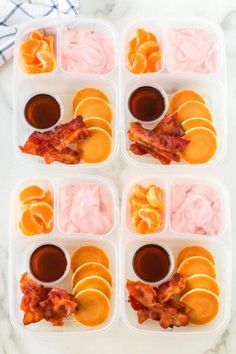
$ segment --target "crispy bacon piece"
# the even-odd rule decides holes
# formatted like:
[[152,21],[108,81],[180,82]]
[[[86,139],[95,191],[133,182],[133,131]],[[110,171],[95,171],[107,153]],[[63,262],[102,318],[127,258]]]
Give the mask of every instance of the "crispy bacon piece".
[[84,140],[89,136],[89,132],[85,126],[82,117],[78,116],[70,122],[63,124],[50,131],[44,132],[33,132],[28,139],[24,145],[25,146],[20,146],[21,151],[24,153],[43,157],[46,164],[50,164],[55,161],[61,162],[67,164],[76,164],[80,162],[80,155],[77,151],[72,149],[69,145]]
[[139,155],[143,155],[148,153],[156,159],[159,159],[162,164],[170,164],[171,161],[179,162],[181,159],[181,153],[185,148],[189,142],[185,139],[182,138],[184,131],[181,125],[177,120],[177,113],[173,113],[175,114],[166,115],[160,123],[152,130],[146,129],[139,123],[132,122],[130,125],[130,128],[128,132],[128,139],[134,143],[130,145],[130,149],[134,154]]
[[64,318],[74,313],[78,305],[73,296],[67,293],[65,290],[53,288],[47,288],[42,285],[38,284],[33,280],[29,277],[28,273],[24,273],[21,278],[20,283],[21,290],[23,294],[22,300],[20,306],[21,310],[24,311],[23,325],[27,325],[38,322],[43,319],[50,322],[55,326],[62,326]]
[[180,293],[185,289],[186,285],[186,279],[183,275],[179,273],[175,273],[171,279],[163,283],[157,288],[156,289],[156,294],[158,301],[158,302],[163,303],[169,300],[171,297]]
[[176,326],[186,326],[189,321],[189,308],[184,304],[177,300],[172,299],[171,296],[179,294],[186,287],[186,280],[181,274],[177,273],[170,280],[162,284],[157,288],[139,281],[135,282],[127,280],[126,286],[129,292],[129,301],[133,309],[137,311],[138,321],[141,324],[148,319],[151,319],[160,322],[161,327],[166,328]]
[[178,121],[178,113],[176,112],[174,112],[167,115],[154,127],[153,132],[158,136],[162,134],[165,134],[177,137],[181,137],[184,136],[185,132],[182,126]]

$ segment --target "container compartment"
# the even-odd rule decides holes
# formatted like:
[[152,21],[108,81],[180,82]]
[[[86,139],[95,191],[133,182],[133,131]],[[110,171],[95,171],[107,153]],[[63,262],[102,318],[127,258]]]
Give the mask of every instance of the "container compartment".
[[[24,162],[30,164],[52,168],[52,169],[56,166],[71,168],[81,168],[103,167],[108,165],[113,159],[117,151],[118,145],[118,95],[117,88],[113,81],[106,79],[99,79],[89,78],[85,76],[69,75],[58,75],[42,78],[40,74],[36,81],[34,78],[28,78],[19,82],[17,86],[17,91],[23,93],[17,96],[15,115],[15,121],[14,142],[17,156]],[[113,130],[112,139],[112,150],[108,159],[100,163],[86,164],[80,162],[80,164],[65,166],[63,163],[55,162],[50,167],[46,165],[41,157],[20,153],[19,145],[23,145],[33,131],[26,122],[24,116],[24,107],[30,97],[39,93],[43,93],[55,95],[61,100],[64,107],[59,123],[62,124],[71,121],[73,118],[72,105],[72,97],[78,90],[87,87],[94,87],[103,90],[110,100],[113,114],[112,125]]]
[[60,24],[60,68],[63,72],[67,73],[71,73],[75,72],[79,73],[79,71],[73,71],[68,70],[64,67],[62,55],[62,41],[63,33],[67,30],[73,29],[75,28],[88,29],[92,31],[95,31],[103,33],[109,38],[110,38],[113,46],[114,56],[114,63],[113,68],[106,73],[81,72],[81,74],[89,75],[95,75],[95,77],[99,75],[102,76],[106,76],[113,75],[117,68],[118,62],[117,53],[118,55],[118,42],[117,38],[116,33],[112,27],[109,22],[97,19],[82,18],[80,17],[74,20],[68,19],[63,20]]
[[[117,296],[118,289],[117,250],[113,243],[108,240],[102,240],[96,237],[90,238],[84,237],[77,238],[69,235],[65,236],[61,236],[56,240],[46,236],[43,241],[37,237],[22,241],[16,243],[10,258],[10,316],[13,324],[19,328],[27,330],[31,332],[44,333],[74,333],[78,334],[91,333],[96,333],[108,329],[116,319],[118,295]],[[94,327],[86,327],[79,324],[72,316],[65,320],[64,326],[60,327],[56,327],[44,320],[37,323],[26,326],[22,324],[23,313],[19,308],[20,303],[22,296],[19,286],[19,282],[22,274],[26,271],[27,267],[26,261],[27,259],[27,253],[30,247],[36,247],[42,244],[49,244],[55,242],[59,245],[63,246],[68,252],[71,255],[74,250],[79,247],[85,245],[94,245],[103,248],[108,254],[110,261],[110,270],[112,274],[113,280],[111,307],[111,313],[109,319],[102,325]],[[56,285],[56,287],[65,289],[71,293],[72,291],[70,283],[71,279],[71,274],[69,274],[66,279]]]
[[[125,30],[122,37],[122,54],[121,52],[122,58],[122,71],[124,71],[124,75],[129,78],[136,76],[142,76],[155,77],[163,71],[165,64],[165,43],[164,38],[163,27],[161,23],[158,18],[156,19],[147,19],[133,23],[133,24],[128,26]],[[134,74],[129,71],[127,65],[126,58],[128,50],[128,46],[131,39],[137,35],[136,30],[139,28],[141,28],[148,32],[152,33],[156,36],[161,48],[162,58],[160,65],[160,70],[157,72],[138,74]]]
[[[149,167],[159,167],[160,163],[158,159],[155,159],[149,155],[138,156],[132,153],[129,149],[131,143],[128,139],[127,132],[129,130],[130,122],[135,121],[129,111],[128,102],[131,93],[137,88],[141,86],[151,86],[156,84],[162,87],[166,92],[169,98],[174,93],[179,90],[188,89],[194,90],[200,93],[206,100],[213,117],[213,123],[216,129],[218,146],[216,153],[211,160],[204,164],[200,164],[192,165],[188,164],[182,159],[180,163],[172,162],[169,166],[177,167],[183,165],[188,165],[193,167],[212,165],[221,161],[222,161],[226,148],[227,143],[226,136],[226,116],[227,112],[226,107],[226,94],[225,89],[221,81],[212,77],[207,80],[200,78],[196,75],[188,76],[188,77],[178,74],[164,74],[154,77],[141,77],[126,81],[125,84],[124,94],[121,96],[124,103],[123,116],[123,138],[122,147],[127,161],[138,167],[142,166]],[[151,129],[156,125],[149,123],[147,124],[141,124],[146,128]],[[164,168],[169,168],[165,164]]]
[[163,190],[164,194],[164,209],[162,214],[163,222],[161,228],[153,234],[148,234],[148,235],[152,235],[157,237],[165,231],[167,227],[168,211],[169,207],[168,206],[168,194],[167,185],[165,180],[159,177],[155,176],[148,176],[144,177],[143,175],[143,177],[136,180],[129,184],[125,190],[123,196],[123,207],[122,216],[126,230],[127,231],[131,234],[135,236],[141,237],[146,237],[147,235],[139,234],[136,232],[131,222],[131,220],[129,198],[134,189],[135,184],[140,184],[145,187],[147,187],[151,185],[155,185],[159,187]]
[[[213,242],[208,239],[202,240],[201,241],[191,237],[184,236],[180,238],[166,238],[164,234],[157,240],[146,236],[142,239],[133,239],[126,244],[122,258],[123,266],[122,284],[123,292],[123,317],[127,326],[136,332],[145,333],[156,335],[162,335],[185,334],[208,334],[215,331],[222,330],[226,327],[229,320],[230,312],[230,300],[231,258],[229,249],[222,242]],[[157,321],[148,320],[141,325],[138,324],[136,312],[133,310],[128,302],[128,293],[125,287],[125,283],[126,279],[135,280],[139,280],[132,269],[132,258],[137,248],[150,243],[163,245],[169,247],[173,252],[175,257],[182,248],[193,245],[199,245],[209,250],[214,256],[218,282],[220,287],[219,305],[219,311],[217,317],[210,323],[206,325],[198,326],[189,325],[185,327],[176,327],[166,330],[162,329]]]
[[[58,36],[58,23],[56,19],[50,19],[50,23],[45,19],[35,19],[34,21],[30,21],[25,24],[19,31],[16,40],[14,60],[15,72],[20,75],[25,76],[29,76],[36,77],[42,75],[46,77],[57,72],[59,65],[59,52],[58,47],[59,43]],[[28,38],[30,33],[36,30],[42,30],[47,37],[48,35],[53,36],[54,40],[54,52],[56,59],[56,67],[54,70],[47,73],[35,74],[31,74],[25,73],[22,69],[21,64],[20,51],[20,47],[23,42]]]

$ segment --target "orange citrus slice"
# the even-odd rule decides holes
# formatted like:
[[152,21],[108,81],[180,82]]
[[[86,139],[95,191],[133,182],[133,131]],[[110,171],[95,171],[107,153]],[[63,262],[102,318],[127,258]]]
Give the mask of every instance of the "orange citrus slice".
[[43,40],[43,35],[42,31],[38,30],[33,31],[29,36],[29,39],[32,39]]
[[155,35],[151,32],[147,32],[148,41],[152,41],[157,42],[157,39]]
[[137,46],[139,46],[144,43],[148,41],[148,36],[147,32],[143,29],[142,28],[138,28],[137,31]]
[[160,63],[162,56],[160,52],[155,52],[150,55],[149,56],[147,59],[146,72],[156,72],[160,70],[159,66],[158,68],[158,63]]
[[151,186],[148,190],[148,191],[146,196],[148,201],[150,205],[156,208],[161,211],[162,210],[163,210],[164,203],[163,198],[163,190],[160,188],[156,186]]
[[48,204],[44,202],[39,202],[37,203],[31,204],[29,207],[29,212],[34,216],[35,216],[41,220],[45,224],[46,228],[46,229],[50,229],[52,227],[53,215],[53,211],[52,207]]
[[105,93],[103,91],[96,88],[92,88],[88,87],[88,88],[81,89],[76,92],[72,99],[72,101],[73,111],[75,112],[77,106],[79,102],[80,102],[86,98],[93,97],[97,97],[101,98],[107,102],[108,104],[109,102],[110,104],[109,99]]
[[44,51],[41,51],[37,53],[37,56],[40,61],[42,65],[42,68],[44,72],[49,72],[53,71],[56,67],[56,62],[55,57],[52,53]]
[[42,188],[36,185],[31,185],[22,190],[19,195],[19,199],[21,203],[28,204],[29,202],[29,201],[37,199],[42,199],[45,197],[46,193]]
[[106,321],[109,317],[111,309],[110,303],[108,299],[101,291],[93,289],[87,289],[83,290],[76,295],[76,299],[79,305],[78,308],[74,314],[74,318],[83,325],[92,327],[100,325]]
[[20,220],[19,227],[24,235],[28,236],[35,235],[43,233],[43,228],[37,221],[34,217],[29,210],[25,210],[22,215],[21,222]]
[[143,54],[146,58],[151,55],[151,54],[159,51],[160,50],[159,45],[157,42],[153,41],[146,41],[146,42],[140,45],[137,49],[137,54]]
[[130,67],[129,65],[129,71],[135,74],[140,74],[145,72],[146,68],[147,61],[145,57],[146,56],[141,53],[136,53],[138,54],[134,54],[133,63]]

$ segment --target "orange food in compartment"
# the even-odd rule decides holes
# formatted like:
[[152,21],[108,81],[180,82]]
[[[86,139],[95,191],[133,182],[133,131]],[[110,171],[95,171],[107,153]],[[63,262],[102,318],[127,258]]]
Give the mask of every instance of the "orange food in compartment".
[[102,98],[104,100],[108,103],[110,103],[109,99],[105,93],[101,90],[96,88],[88,87],[89,88],[84,88],[77,91],[73,97],[72,102],[73,111],[75,112],[78,103],[87,98],[94,97]]
[[161,53],[160,46],[156,37],[152,32],[148,32],[141,28],[137,28],[137,36],[131,39],[128,45],[128,50],[126,56],[127,60],[128,70],[134,74],[140,74],[148,72],[156,72],[160,70],[160,65],[162,57]]
[[83,290],[76,295],[76,299],[79,305],[77,310],[74,314],[74,318],[79,322],[84,325],[93,327],[101,324],[105,322],[109,317],[111,310],[111,306],[109,300],[101,291],[93,289],[87,289]]
[[112,148],[112,140],[110,134],[105,130],[101,128],[96,127],[92,127],[88,129],[91,135],[85,140],[81,142],[77,143],[77,149],[81,154],[81,160],[86,163],[99,163],[105,161],[109,156],[111,152]]
[[202,289],[193,289],[185,294],[181,297],[180,301],[187,305],[190,309],[189,315],[190,323],[197,325],[202,325],[206,324],[210,322],[217,316],[219,309],[219,301],[217,296],[212,292],[208,290]]
[[183,261],[178,268],[178,272],[182,274],[187,277],[197,274],[205,274],[211,276],[211,277],[216,278],[216,273],[215,268],[213,263],[206,258],[201,256],[194,256],[189,258],[188,258]]
[[33,31],[25,41],[21,44],[20,49],[20,54],[22,62],[22,67],[25,72],[29,74],[36,74],[49,72],[53,71],[56,67],[56,60],[53,45],[54,47],[54,38],[51,36],[45,36],[43,31]]
[[97,128],[101,128],[105,130],[112,136],[112,128],[111,124],[106,121],[105,119],[97,117],[92,117],[84,119],[85,126],[88,128],[94,127]]
[[211,121],[207,119],[203,118],[189,118],[181,123],[182,126],[185,131],[185,132],[193,128],[204,127],[209,129],[214,133],[216,134],[216,130]]
[[182,249],[178,254],[176,260],[176,267],[178,268],[182,262],[186,259],[191,257],[200,256],[206,258],[214,264],[215,263],[213,255],[207,249],[200,246],[194,245],[193,246],[189,246]]
[[212,121],[212,117],[211,113],[208,108],[205,104],[197,101],[189,101],[180,105],[177,110],[178,114],[178,121],[181,122],[182,122],[187,119],[195,117],[201,118],[201,117],[209,120]]
[[217,295],[219,295],[219,286],[215,279],[205,274],[196,274],[187,278],[187,283],[186,288],[184,292],[187,292],[194,289],[205,289],[210,291],[216,294]]
[[99,263],[103,265],[107,268],[109,268],[109,259],[105,251],[99,247],[93,246],[87,245],[89,246],[82,246],[76,249],[73,253],[71,257],[71,266],[72,272],[75,272],[77,268],[86,263],[90,262],[94,262]]
[[190,101],[196,101],[201,103],[206,104],[205,100],[198,92],[191,90],[181,90],[176,92],[171,96],[169,104],[169,112],[172,113],[174,112],[183,104]]
[[43,233],[47,234],[52,231],[53,227],[53,218],[54,214],[53,209],[53,201],[51,192],[43,190],[40,186],[35,185],[31,185],[22,190],[19,195],[20,206],[22,213],[21,218],[19,223],[19,227],[22,233],[27,236],[35,235]]
[[73,295],[76,296],[80,291],[88,289],[95,289],[100,291],[109,299],[111,299],[112,291],[110,284],[103,278],[98,276],[91,276],[78,281],[73,290]]
[[92,276],[99,276],[103,278],[108,281],[108,282],[112,287],[112,279],[111,272],[103,265],[99,263],[94,262],[90,262],[84,264],[77,268],[72,277],[72,288],[74,288],[78,281],[87,277]]
[[112,111],[111,107],[109,103],[103,99],[99,97],[88,97],[79,102],[77,106],[75,111],[74,116],[81,116],[84,118],[95,117],[99,117],[104,119],[111,123],[112,119]]
[[190,141],[190,142],[182,153],[182,157],[183,157],[185,161],[191,164],[199,164],[208,162],[214,155],[217,149],[217,139],[215,134],[210,129],[203,127],[198,127],[196,128],[192,128],[185,132],[184,138]]

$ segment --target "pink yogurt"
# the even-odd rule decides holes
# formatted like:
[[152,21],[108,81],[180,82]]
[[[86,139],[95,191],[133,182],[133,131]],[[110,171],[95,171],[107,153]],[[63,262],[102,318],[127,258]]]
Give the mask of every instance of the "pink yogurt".
[[114,222],[114,204],[112,195],[108,188],[107,188],[101,184],[93,183],[69,183],[64,185],[60,188],[59,195],[59,209],[58,211],[59,225],[62,231],[68,233],[94,234],[101,235],[105,234],[111,230]]
[[62,55],[62,65],[65,71],[76,72],[94,73],[105,74],[109,72],[113,69],[115,62],[115,50],[113,41],[106,33],[83,28],[72,28],[74,29],[69,29],[62,33],[61,47]]
[[221,231],[223,224],[223,212],[221,199],[217,190],[208,184],[198,183],[191,184],[189,183],[176,183],[171,190],[171,205],[170,218],[171,226],[174,231],[179,233],[196,234],[211,235],[213,236],[217,234]]
[[173,28],[168,31],[167,60],[167,67],[170,72],[188,72],[209,73],[213,73],[217,71],[219,66],[219,49],[217,44],[211,33],[205,29],[199,28],[183,28]]

